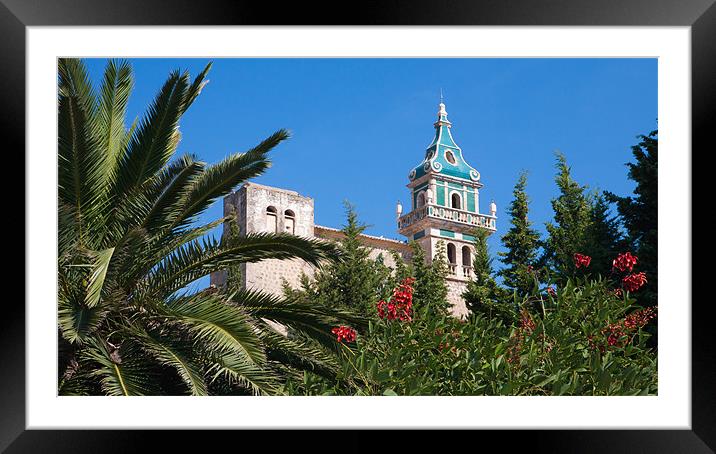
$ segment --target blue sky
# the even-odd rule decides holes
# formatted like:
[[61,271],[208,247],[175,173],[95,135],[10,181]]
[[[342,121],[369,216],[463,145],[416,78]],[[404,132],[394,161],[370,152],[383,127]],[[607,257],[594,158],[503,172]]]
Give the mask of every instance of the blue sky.
[[[516,178],[522,169],[529,171],[528,192],[531,199],[531,220],[542,233],[552,214],[550,200],[557,194],[554,182],[554,151],[565,153],[576,180],[593,188],[629,195],[635,186],[627,179],[625,163],[632,160],[630,147],[657,125],[657,59],[216,59],[208,77],[210,82],[182,120],[179,153],[190,152],[209,163],[218,162],[230,153],[247,150],[277,129],[288,128],[293,137],[272,151],[273,167],[255,182],[290,189],[315,199],[315,223],[338,228],[344,223],[343,199],[354,204],[369,233],[403,240],[396,231],[395,206],[398,200],[409,206],[408,172],[420,162],[432,137],[441,87],[453,129],[453,135],[468,162],[482,174],[481,212],[488,212],[490,199],[498,204],[498,232],[489,240],[493,256],[501,247],[499,238],[509,227],[508,207]],[[129,121],[142,114],[172,69],[188,69],[193,77],[204,68],[209,59],[132,59],[136,87],[129,101]],[[99,87],[105,59],[86,60],[93,82]],[[222,215],[219,201],[203,215],[206,223]]]

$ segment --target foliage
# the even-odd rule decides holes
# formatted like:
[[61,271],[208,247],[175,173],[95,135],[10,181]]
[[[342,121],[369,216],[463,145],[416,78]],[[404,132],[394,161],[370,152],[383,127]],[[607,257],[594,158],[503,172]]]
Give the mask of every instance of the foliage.
[[361,244],[360,237],[367,226],[360,223],[354,207],[346,201],[345,205],[346,213],[346,223],[341,230],[342,238],[337,244],[340,260],[334,260],[315,274],[315,281],[312,285],[315,289],[314,296],[318,302],[328,306],[339,306],[360,313],[366,314],[373,302],[379,299],[385,285],[381,285],[385,277],[382,259],[377,261],[370,258],[370,250]]
[[587,232],[588,240],[583,249],[584,253],[592,258],[594,262],[590,270],[594,275],[608,276],[611,271],[611,265],[610,260],[620,252],[626,250],[627,244],[621,232],[619,220],[615,217],[610,215],[609,210],[609,204],[604,194],[598,193],[591,198],[590,219],[590,223]]
[[410,244],[412,251],[411,266],[412,272],[412,276],[415,280],[414,293],[413,297],[422,314],[439,315],[444,315],[448,313],[449,304],[447,298],[448,291],[446,286],[445,279],[448,273],[447,256],[444,241],[439,241],[436,246],[436,252],[430,263],[427,263],[424,249],[413,240]]
[[531,227],[531,223],[528,218],[529,206],[529,199],[526,192],[527,175],[524,171],[520,175],[513,192],[513,200],[510,207],[511,222],[512,226],[502,238],[502,242],[507,252],[498,252],[501,262],[505,265],[498,274],[503,278],[503,285],[511,291],[515,291],[519,294],[527,294],[531,292],[533,285],[533,279],[531,270],[536,264],[540,238],[538,232]]
[[449,316],[420,315],[419,306],[412,321],[377,319],[370,323],[368,332],[358,336],[354,344],[343,346],[340,380],[329,381],[308,373],[299,381],[288,383],[290,391],[297,394],[386,395],[654,395],[657,391],[657,356],[644,345],[649,335],[642,329],[655,314],[642,311],[628,292],[616,297],[612,282],[599,279],[569,278],[554,298],[548,295],[540,296],[534,301],[539,310],[533,311],[528,301],[521,307],[519,323],[507,325],[500,319],[477,314],[464,321]]
[[546,226],[548,233],[548,237],[544,245],[544,253],[540,260],[556,273],[557,280],[562,282],[574,274],[576,270],[572,261],[572,253],[584,250],[588,243],[588,232],[591,222],[591,212],[589,200],[585,192],[585,187],[578,184],[571,176],[571,170],[563,154],[558,153],[556,167],[558,172],[555,181],[560,192],[559,196],[551,201],[554,213],[554,222],[548,222]]
[[462,295],[467,307],[471,314],[482,314],[489,320],[496,318],[508,324],[515,320],[516,308],[512,301],[508,301],[508,294],[496,281],[493,276],[492,260],[489,253],[487,242],[488,232],[484,230],[476,230],[473,234],[475,238],[474,246],[475,252],[473,263],[474,279],[468,282],[466,291]]
[[[615,251],[612,241],[598,241],[599,235],[608,240],[616,223],[606,215],[606,204],[600,195],[589,198],[582,187],[572,182],[565,164],[561,178],[563,198],[554,203],[564,222],[555,226],[571,225],[568,220],[580,219],[582,252],[562,251],[562,272],[556,286],[550,270],[525,266],[524,283],[510,293],[496,282],[484,230],[475,232],[474,279],[463,296],[472,314],[464,320],[448,315],[447,307],[434,311],[434,303],[447,297],[445,284],[446,266],[444,245],[431,264],[427,264],[423,249],[412,241],[413,259],[407,266],[397,257],[393,278],[397,285],[390,300],[382,296],[367,314],[371,319],[367,331],[360,330],[354,338],[341,338],[340,365],[335,379],[307,372],[299,380],[289,378],[286,388],[292,394],[315,395],[654,395],[657,391],[657,355],[647,344],[655,311],[641,309],[633,295],[646,283],[644,274],[632,270],[638,259],[630,254],[589,256],[589,240]],[[565,247],[577,237],[556,235]],[[312,293],[320,300],[321,290]],[[347,327],[336,327],[337,334]]]
[[[237,221],[237,216],[236,211],[233,205],[229,205],[229,213],[226,221],[224,225],[224,233],[222,239],[222,243],[229,245],[233,243],[240,242],[240,230]],[[226,287],[231,290],[237,290],[242,287],[241,270],[240,264],[234,264],[226,268]]]
[[[395,265],[393,272],[394,282],[394,287],[399,282],[403,280],[408,277],[413,277],[414,275],[412,264],[406,264],[402,257],[399,253],[395,251],[390,252],[392,258]],[[420,254],[424,257],[424,252],[421,247],[419,252],[414,247],[418,245],[411,245],[412,253],[413,251],[412,261],[417,261],[415,254],[416,252]]]
[[[58,393],[125,395],[150,394],[281,394],[285,378],[308,369],[329,377],[338,367],[334,356],[326,352],[338,345],[330,331],[339,321],[361,327],[364,320],[344,311],[239,289],[232,284],[228,289],[214,288],[192,294],[186,286],[202,277],[243,263],[269,259],[298,258],[316,266],[336,253],[332,245],[285,234],[255,234],[218,241],[206,234],[227,219],[195,227],[199,215],[216,200],[269,167],[267,153],[289,136],[281,129],[247,152],[234,154],[211,166],[189,155],[173,158],[180,140],[179,120],[201,93],[210,64],[192,81],[186,72],[172,71],[141,120],[126,128],[124,118],[134,79],[128,62],[109,60],[99,92],[95,92],[81,59],[59,59],[58,137],[59,153],[58,218],[58,318],[60,337]],[[281,337],[268,322],[286,325],[321,343],[322,348]]]
[[[389,297],[397,282],[395,277],[393,275],[393,269],[386,265],[383,253],[379,253],[374,262],[373,266],[376,284],[376,291],[378,299],[385,299]],[[398,254],[398,266],[401,267],[406,268],[401,257]],[[395,256],[391,257],[395,260]]]
[[657,301],[658,275],[657,259],[658,255],[658,147],[658,131],[654,130],[647,135],[639,135],[640,143],[631,147],[635,162],[626,164],[628,168],[628,178],[636,183],[635,196],[618,196],[612,193],[606,193],[607,200],[616,203],[618,212],[626,229],[629,243],[635,245],[635,250],[641,261],[642,268],[649,278],[649,282],[643,290],[643,300],[645,305],[655,305]]

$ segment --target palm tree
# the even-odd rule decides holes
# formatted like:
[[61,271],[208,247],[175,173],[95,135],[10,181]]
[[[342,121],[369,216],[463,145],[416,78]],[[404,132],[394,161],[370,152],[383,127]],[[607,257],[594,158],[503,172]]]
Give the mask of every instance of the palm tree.
[[[286,234],[253,234],[218,242],[208,233],[227,219],[197,226],[197,217],[213,203],[241,183],[264,172],[271,165],[266,154],[289,136],[281,129],[247,152],[233,154],[215,165],[208,165],[190,154],[174,158],[180,138],[179,121],[203,89],[211,63],[191,82],[188,73],[172,72],[139,122],[125,127],[126,106],[134,82],[130,65],[124,61],[108,61],[99,92],[93,90],[83,61],[76,59],[59,59],[58,140],[59,144],[58,255],[59,394],[145,395],[150,394],[279,394],[285,378],[306,368],[328,376],[338,370],[334,352],[338,347],[329,330],[339,322],[363,326],[364,320],[349,313],[238,288],[189,291],[187,285],[208,274],[240,263],[270,259],[300,258],[313,265],[336,256],[331,244]],[[294,339],[279,335],[267,321],[277,322],[302,334]]]

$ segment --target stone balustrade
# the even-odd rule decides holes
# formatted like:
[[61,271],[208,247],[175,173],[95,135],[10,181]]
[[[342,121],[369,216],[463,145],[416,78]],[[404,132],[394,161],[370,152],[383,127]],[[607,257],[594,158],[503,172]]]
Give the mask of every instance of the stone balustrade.
[[437,219],[442,219],[470,226],[487,229],[492,231],[496,231],[496,217],[482,214],[474,213],[463,210],[435,205],[425,205],[398,218],[398,229],[401,230],[427,217]]

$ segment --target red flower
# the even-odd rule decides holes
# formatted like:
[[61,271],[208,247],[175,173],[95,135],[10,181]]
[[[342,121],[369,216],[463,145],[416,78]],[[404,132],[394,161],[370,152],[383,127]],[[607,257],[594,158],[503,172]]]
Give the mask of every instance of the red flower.
[[625,329],[631,331],[636,329],[641,328],[647,324],[650,320],[656,317],[656,309],[653,307],[649,307],[644,309],[633,312],[626,316],[622,323]]
[[557,297],[557,293],[555,288],[550,286],[551,287],[547,287],[547,292],[551,297],[555,298]]
[[634,266],[637,262],[637,257],[632,255],[629,251],[618,255],[616,259],[613,260],[613,269],[616,269],[622,272],[626,271],[631,272]]
[[573,258],[576,268],[585,267],[585,268],[589,266],[591,261],[591,257],[589,256],[578,253],[575,253]]
[[621,288],[617,288],[613,290],[613,292],[614,296],[621,299],[623,296],[623,292]]
[[413,290],[412,285],[416,279],[412,278],[406,278],[394,289],[393,294],[388,302],[380,301],[377,304],[377,308],[378,316],[382,319],[392,320],[397,319],[401,321],[412,321],[412,300]]
[[643,286],[647,282],[646,275],[643,271],[639,273],[631,274],[623,278],[622,281],[623,287],[628,291],[632,292],[636,291]]
[[348,326],[338,326],[340,327],[335,327],[331,330],[333,334],[335,334],[338,342],[342,342],[344,339],[348,342],[354,342],[356,338],[356,331]]
[[612,324],[608,325],[600,331],[600,335],[603,336],[603,341],[599,342],[591,335],[587,338],[591,348],[600,350],[603,354],[607,347],[611,347],[624,348],[631,340],[631,333],[643,327],[652,319],[656,317],[656,307],[650,307],[633,312],[627,315],[624,319]]
[[528,334],[532,333],[536,326],[534,321],[528,311],[524,309],[520,313],[520,328]]

